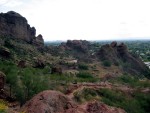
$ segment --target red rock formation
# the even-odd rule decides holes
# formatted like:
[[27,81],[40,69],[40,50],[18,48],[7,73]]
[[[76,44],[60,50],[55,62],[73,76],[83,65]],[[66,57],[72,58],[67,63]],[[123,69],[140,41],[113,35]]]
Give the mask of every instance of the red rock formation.
[[75,104],[75,103],[66,96],[63,94],[59,92],[55,91],[47,90],[48,91],[44,91],[38,94],[25,104],[21,109],[21,111],[23,111],[27,113],[126,113],[125,111],[119,108],[111,107],[107,105],[96,101],[94,102],[87,102],[86,104],[80,105]]
[[124,43],[122,43],[118,45],[117,44],[116,42],[112,42],[109,46],[109,44],[103,45],[97,53],[97,57],[103,61],[106,60],[116,65],[117,64],[125,65],[127,66],[123,67],[124,71],[130,73],[130,74],[139,75],[148,71],[148,69],[144,63],[143,64],[142,60],[135,55],[130,54],[127,47]]
[[66,113],[65,111],[68,109],[73,108],[71,107],[75,106],[71,100],[61,93],[56,91],[46,90],[48,91],[44,91],[38,94],[29,101],[23,106],[22,111],[24,111],[28,113]]
[[36,35],[36,29],[34,27],[30,27],[30,26],[27,21],[26,18],[25,18],[19,14],[13,11],[10,11],[6,13],[0,13],[0,36],[9,37],[20,39],[32,44],[32,43],[36,43],[36,45],[44,45],[44,43],[42,35],[37,36],[39,37],[34,36]]

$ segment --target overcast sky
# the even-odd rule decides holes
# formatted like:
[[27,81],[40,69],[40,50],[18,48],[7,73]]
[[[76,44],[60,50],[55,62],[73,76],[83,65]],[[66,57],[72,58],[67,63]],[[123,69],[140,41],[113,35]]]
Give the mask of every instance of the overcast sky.
[[139,39],[141,38],[146,39],[150,39],[150,0],[0,0],[0,12],[6,12],[11,10],[15,11],[19,13],[27,19],[30,25],[35,27],[37,31],[37,35],[42,34],[45,41],[52,40],[60,40],[75,39],[98,40],[105,40],[112,39],[110,40],[119,39]]

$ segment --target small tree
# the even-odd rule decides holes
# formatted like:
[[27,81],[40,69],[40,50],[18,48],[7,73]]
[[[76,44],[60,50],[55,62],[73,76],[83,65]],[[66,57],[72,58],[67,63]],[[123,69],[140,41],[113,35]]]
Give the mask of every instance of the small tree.
[[111,62],[107,60],[104,60],[102,64],[107,67],[111,67]]

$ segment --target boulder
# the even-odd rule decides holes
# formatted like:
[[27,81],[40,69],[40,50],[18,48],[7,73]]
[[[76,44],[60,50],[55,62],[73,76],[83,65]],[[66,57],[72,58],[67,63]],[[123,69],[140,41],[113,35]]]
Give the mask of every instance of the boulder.
[[21,111],[28,113],[66,113],[66,110],[70,109],[74,106],[76,106],[70,99],[63,94],[59,92],[55,91],[47,90],[45,91],[44,91],[40,93],[35,96],[24,105],[21,109]]

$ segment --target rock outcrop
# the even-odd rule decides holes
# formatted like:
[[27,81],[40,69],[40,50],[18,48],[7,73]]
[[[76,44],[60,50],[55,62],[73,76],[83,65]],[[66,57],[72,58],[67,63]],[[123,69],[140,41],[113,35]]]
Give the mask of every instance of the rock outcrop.
[[30,27],[30,26],[27,21],[26,18],[17,13],[13,11],[10,11],[6,13],[0,13],[0,36],[6,37],[10,37],[24,40],[25,41],[32,44],[33,42],[37,44],[38,45],[42,45],[40,44],[44,45],[44,43],[43,38],[38,36],[39,37],[34,36],[36,35],[36,29],[34,27]]
[[46,90],[48,91],[44,91],[38,94],[26,103],[21,109],[21,111],[28,113],[126,113],[125,111],[119,108],[113,107],[111,107],[105,104],[98,102],[87,102],[86,104],[80,105],[77,104],[73,102],[74,101],[68,98],[68,97],[61,93],[56,91]]
[[66,113],[65,111],[68,109],[72,108],[74,106],[73,103],[72,101],[71,103],[71,100],[61,93],[56,91],[46,90],[48,91],[44,91],[38,94],[29,101],[23,106],[22,111],[24,111],[28,113]]
[[40,33],[36,38],[33,39],[33,44],[40,47],[40,46],[44,46],[44,42],[43,37]]
[[111,62],[111,63],[116,65],[121,64],[123,66],[124,70],[130,73],[130,74],[134,74],[139,75],[147,71],[148,69],[144,63],[143,64],[142,60],[135,55],[130,54],[127,47],[124,43],[122,43],[118,45],[117,42],[113,42],[110,44],[103,45],[97,53],[98,58],[102,60],[102,61],[106,60]]
[[62,50],[60,51],[67,51],[67,54],[71,56],[72,56],[80,61],[86,62],[90,62],[91,60],[90,53],[91,43],[85,40],[69,40],[65,43],[60,43],[62,44],[58,47]]
[[61,46],[61,48],[63,48],[71,50],[74,49],[72,50],[77,50],[79,52],[87,53],[88,51],[88,47],[89,49],[90,43],[88,41],[84,40],[68,40],[66,43],[62,43]]

